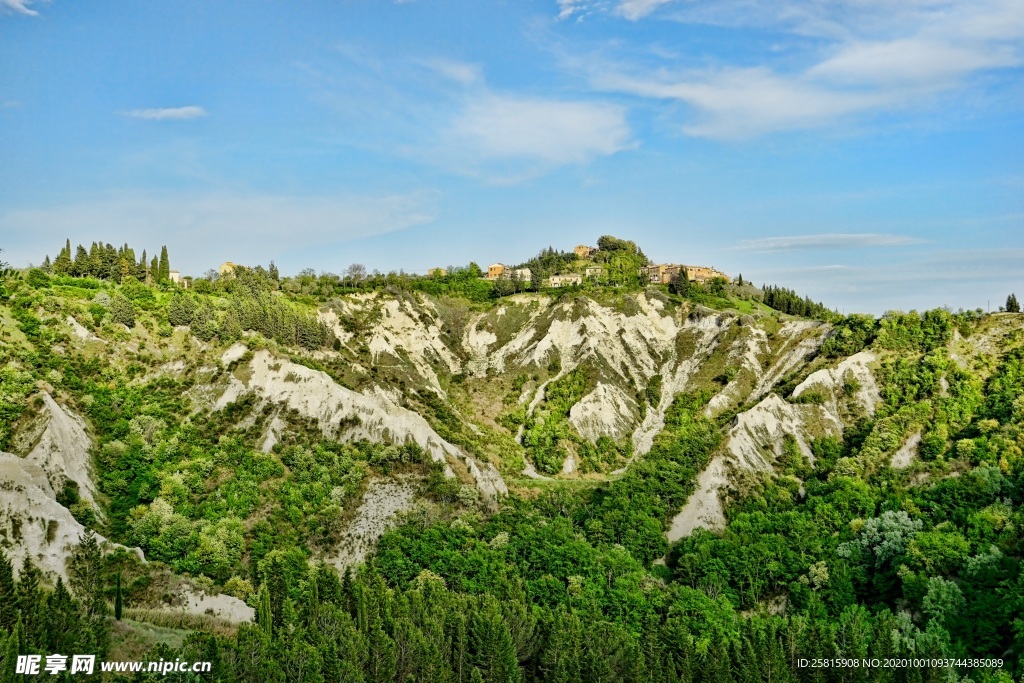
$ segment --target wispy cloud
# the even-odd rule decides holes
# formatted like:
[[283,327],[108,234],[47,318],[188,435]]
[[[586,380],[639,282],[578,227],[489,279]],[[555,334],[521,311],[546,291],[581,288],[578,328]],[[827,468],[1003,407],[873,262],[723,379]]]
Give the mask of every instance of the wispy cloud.
[[35,4],[35,0],[0,0],[0,13],[15,13],[30,16],[38,16],[38,12],[30,8],[29,5]]
[[439,75],[447,79],[463,85],[471,85],[482,82],[483,78],[482,68],[478,65],[459,61],[440,58],[421,60],[421,64]]
[[671,2],[673,0],[622,0],[617,7],[615,11],[627,19],[635,21],[647,16],[654,12],[658,8]]
[[817,250],[869,248],[902,246],[926,243],[923,239],[903,235],[870,233],[832,233],[826,234],[781,236],[740,241],[734,249],[746,251],[766,251]]
[[261,262],[271,254],[282,255],[315,246],[323,251],[356,239],[398,231],[433,221],[438,214],[438,195],[434,191],[372,196],[301,196],[250,194],[120,194],[92,201],[46,208],[23,208],[0,213],[0,234],[12,236],[5,245],[13,263],[40,262],[44,254],[53,252],[68,235],[101,235],[112,243],[157,244],[179,245],[178,253],[189,253],[192,260],[181,265],[201,271],[227,258],[240,262]]
[[834,0],[825,4],[816,0],[720,0],[713,3],[675,2],[671,0],[622,0],[609,11],[630,20],[639,20],[662,8],[656,16],[682,23],[740,29],[761,29],[783,37],[776,42],[781,56],[766,52],[759,65],[732,63],[724,59],[702,64],[691,58],[631,61],[627,59],[580,60],[581,67],[598,89],[649,98],[688,104],[691,114],[683,129],[688,135],[726,139],[742,139],[774,132],[814,128],[881,113],[906,111],[941,103],[940,96],[980,83],[983,74],[1024,66],[1024,4],[1016,0]]
[[470,102],[455,120],[453,129],[455,136],[468,142],[478,154],[484,157],[511,158],[531,158],[554,164],[583,163],[597,156],[613,154],[630,146],[630,130],[622,107],[608,103],[525,98],[513,96],[487,94]]
[[134,109],[124,114],[129,117],[147,120],[188,120],[203,117],[207,115],[206,110],[200,106],[183,106],[181,107],[157,108]]

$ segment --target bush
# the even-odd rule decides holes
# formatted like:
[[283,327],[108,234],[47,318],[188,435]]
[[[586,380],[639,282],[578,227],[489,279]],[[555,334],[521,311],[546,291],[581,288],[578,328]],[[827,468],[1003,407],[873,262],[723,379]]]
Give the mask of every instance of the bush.
[[135,322],[135,308],[133,303],[121,294],[117,293],[111,301],[110,310],[111,318],[113,322],[122,324],[130,328],[134,326]]

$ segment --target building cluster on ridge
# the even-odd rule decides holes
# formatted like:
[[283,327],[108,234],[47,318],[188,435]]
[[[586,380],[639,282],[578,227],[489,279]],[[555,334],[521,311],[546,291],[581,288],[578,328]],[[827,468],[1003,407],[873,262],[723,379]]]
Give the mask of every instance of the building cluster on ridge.
[[[713,267],[664,263],[661,264],[650,264],[641,268],[639,274],[647,279],[652,284],[668,284],[682,275],[689,281],[704,284],[716,278],[731,282],[731,277]],[[580,272],[554,274],[545,279],[545,286],[555,288],[582,284],[585,279],[600,279],[605,273],[605,268],[597,264],[584,267]],[[517,278],[521,280],[530,280],[532,275],[530,268],[513,269],[502,263],[495,263],[488,266],[486,279],[493,281],[502,278]],[[579,260],[590,260],[599,250],[595,247],[584,245],[578,245],[572,250]],[[428,275],[448,273],[443,269],[435,268],[428,271]]]

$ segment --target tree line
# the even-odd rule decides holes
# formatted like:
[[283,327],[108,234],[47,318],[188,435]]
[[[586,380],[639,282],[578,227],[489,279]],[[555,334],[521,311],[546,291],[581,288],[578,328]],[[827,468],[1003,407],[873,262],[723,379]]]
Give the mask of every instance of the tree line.
[[136,260],[136,251],[127,244],[116,248],[109,243],[93,242],[88,250],[80,243],[73,252],[69,239],[52,262],[47,254],[41,268],[48,274],[88,277],[119,282],[130,276],[145,283],[160,283],[169,281],[170,273],[170,264],[166,245],[162,246],[159,257],[153,256],[150,261],[144,248]]

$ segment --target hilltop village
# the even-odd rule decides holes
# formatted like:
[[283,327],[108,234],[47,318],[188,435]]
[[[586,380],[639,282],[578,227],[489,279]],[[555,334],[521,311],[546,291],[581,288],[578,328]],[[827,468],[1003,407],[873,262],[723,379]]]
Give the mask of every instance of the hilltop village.
[[[595,258],[603,251],[597,247],[585,245],[578,245],[571,251],[577,260],[565,264],[561,271],[547,276],[542,281],[544,287],[558,288],[582,284],[585,279],[600,283],[608,274],[608,269]],[[665,263],[657,264],[649,262],[640,267],[638,273],[642,280],[654,284],[669,284],[682,275],[689,281],[705,284],[716,278],[721,278],[727,283],[732,281],[728,275],[712,267]],[[494,281],[503,278],[533,281],[533,273],[530,267],[511,267],[500,262],[488,265],[486,279]],[[438,274],[443,275],[447,274],[446,269],[436,268],[428,271],[428,275]]]

